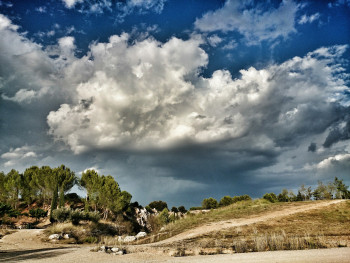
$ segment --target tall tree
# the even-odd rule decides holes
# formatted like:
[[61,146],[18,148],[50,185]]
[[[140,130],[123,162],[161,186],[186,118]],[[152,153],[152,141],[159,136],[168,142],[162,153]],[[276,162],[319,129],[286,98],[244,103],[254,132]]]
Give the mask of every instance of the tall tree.
[[29,205],[36,199],[38,199],[39,192],[40,190],[37,184],[36,185],[35,177],[38,172],[39,172],[39,168],[37,166],[33,166],[31,167],[26,169],[24,173],[23,174],[23,181],[21,187],[21,197],[24,202],[28,205]]
[[13,208],[14,207],[16,209],[18,205],[20,191],[22,183],[22,175],[17,171],[13,169],[7,174],[5,181],[5,183],[4,185],[7,192],[8,198],[9,201]]
[[57,181],[57,185],[59,192],[59,207],[63,207],[65,202],[64,199],[64,193],[68,191],[73,187],[77,180],[76,179],[75,173],[72,171],[67,167],[63,165],[61,165],[61,166],[54,169],[54,173]]
[[334,180],[334,185],[336,189],[337,192],[336,193],[337,198],[346,199],[346,198],[350,198],[350,191],[348,190],[349,186],[346,186],[343,182],[343,180],[339,180],[336,176]]
[[87,192],[85,204],[85,208],[88,212],[90,206],[94,205],[95,207],[95,212],[97,208],[98,190],[100,182],[98,173],[94,170],[86,170],[85,173],[84,171],[80,180],[80,185],[84,188],[85,188]]
[[7,198],[6,190],[5,185],[6,176],[5,176],[4,172],[0,172],[0,202],[5,202]]

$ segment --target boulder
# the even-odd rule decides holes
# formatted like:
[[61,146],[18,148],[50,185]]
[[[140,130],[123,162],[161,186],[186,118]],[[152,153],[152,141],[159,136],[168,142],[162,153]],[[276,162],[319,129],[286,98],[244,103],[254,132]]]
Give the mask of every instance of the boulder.
[[114,254],[115,253],[119,251],[119,248],[117,247],[112,247],[111,250]]
[[147,236],[147,233],[145,232],[139,232],[136,236],[137,239],[142,238]]
[[136,237],[134,236],[126,236],[123,241],[126,242],[132,242],[136,240]]

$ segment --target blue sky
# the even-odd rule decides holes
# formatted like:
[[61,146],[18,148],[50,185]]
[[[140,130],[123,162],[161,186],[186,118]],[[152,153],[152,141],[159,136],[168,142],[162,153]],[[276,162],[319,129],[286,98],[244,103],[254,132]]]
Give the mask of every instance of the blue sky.
[[44,165],[57,166],[64,163],[78,174],[88,168],[94,168],[102,174],[110,174],[143,205],[161,199],[172,205],[198,205],[203,198],[245,194],[258,197],[267,192],[278,192],[283,188],[296,190],[301,184],[315,185],[318,180],[329,181],[338,176],[350,184],[350,127],[349,90],[350,0],[320,1],[236,1],[110,0],[6,1],[0,0],[0,170],[7,172],[13,168],[21,171],[32,165]]

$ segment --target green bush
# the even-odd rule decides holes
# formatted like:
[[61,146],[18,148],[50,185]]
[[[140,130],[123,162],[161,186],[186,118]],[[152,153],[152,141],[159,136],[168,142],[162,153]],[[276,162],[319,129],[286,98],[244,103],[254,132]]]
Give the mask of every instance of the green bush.
[[168,209],[167,203],[163,201],[159,200],[160,201],[154,201],[149,204],[150,209],[151,208],[155,208],[159,213],[159,211],[163,211],[166,207]]
[[210,198],[204,199],[202,202],[202,207],[205,209],[214,209],[218,207],[218,203],[217,200],[211,197]]
[[90,212],[86,213],[87,215],[87,216],[86,220],[91,221],[95,223],[98,223],[99,219],[100,221],[100,216],[98,212]]
[[58,222],[62,223],[69,220],[70,219],[71,209],[65,208],[59,208],[52,211],[52,213],[51,218]]
[[85,213],[78,210],[71,210],[70,216],[69,218],[73,225],[78,225],[81,220],[85,220],[86,219],[86,215]]
[[164,225],[169,223],[169,210],[166,208],[164,208],[161,213],[160,213],[158,217],[161,223]]
[[192,211],[197,210],[201,210],[204,208],[202,207],[192,207],[188,210]]
[[219,205],[220,207],[227,206],[233,203],[233,201],[232,197],[228,196],[225,196],[220,200]]
[[37,209],[33,209],[29,210],[29,213],[31,217],[36,218],[37,222],[40,218],[46,217],[48,213],[48,211],[46,211],[40,208],[35,208]]
[[58,208],[53,211],[53,215],[52,216],[54,220],[61,223],[67,221],[71,221],[73,225],[78,225],[82,220],[91,221],[97,224],[100,219],[100,216],[98,212],[86,212],[78,210],[73,210],[66,208]]
[[263,197],[263,199],[270,201],[272,203],[278,202],[278,200],[277,196],[273,193],[266,193]]

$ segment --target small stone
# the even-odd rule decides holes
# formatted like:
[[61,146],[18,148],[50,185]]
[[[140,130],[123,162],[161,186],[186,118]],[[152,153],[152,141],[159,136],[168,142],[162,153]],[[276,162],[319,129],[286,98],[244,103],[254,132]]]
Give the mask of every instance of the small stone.
[[63,237],[64,239],[68,239],[72,237],[68,234],[64,234]]
[[124,254],[123,251],[117,251],[119,252],[115,252],[114,255],[123,255]]
[[102,251],[106,251],[107,249],[107,247],[105,246],[101,246],[100,249]]

